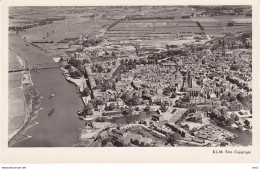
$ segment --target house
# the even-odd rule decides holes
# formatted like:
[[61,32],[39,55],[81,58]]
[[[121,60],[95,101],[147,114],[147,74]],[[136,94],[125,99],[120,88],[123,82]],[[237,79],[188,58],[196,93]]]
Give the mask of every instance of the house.
[[157,96],[151,96],[151,102],[154,104],[161,105],[161,97]]
[[163,119],[164,121],[163,116],[157,114],[153,114],[155,115],[152,115],[152,120],[155,121],[163,121]]
[[101,112],[103,112],[106,106],[107,105],[97,105],[97,109]]
[[183,137],[185,137],[187,135],[187,131],[182,128],[178,126],[173,123],[169,122],[168,122],[164,125],[172,129],[172,131],[176,132],[182,136]]

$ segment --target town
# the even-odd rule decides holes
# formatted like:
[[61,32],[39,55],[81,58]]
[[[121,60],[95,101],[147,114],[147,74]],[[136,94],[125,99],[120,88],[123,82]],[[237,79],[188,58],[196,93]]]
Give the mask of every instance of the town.
[[[227,146],[242,146],[233,140],[239,139],[237,132],[252,133],[252,10],[250,6],[188,6],[172,7],[112,7],[110,12],[96,13],[94,8],[92,13],[80,17],[90,20],[110,20],[114,22],[101,23],[93,29],[96,34],[81,34],[77,37],[60,39],[51,38],[58,30],[48,31],[42,35],[42,39],[38,40],[28,36],[23,37],[25,41],[40,48],[44,52],[52,56],[59,65],[62,72],[66,79],[76,85],[84,105],[77,113],[80,120],[84,121],[86,125],[81,131],[80,140],[74,146],[100,147],[115,146],[161,147],[168,146],[206,146],[210,147]],[[37,22],[22,25],[9,27],[9,31],[19,35],[25,29],[38,26]],[[64,16],[48,19],[38,22],[42,25],[64,21]],[[103,12],[111,8],[104,7]]]

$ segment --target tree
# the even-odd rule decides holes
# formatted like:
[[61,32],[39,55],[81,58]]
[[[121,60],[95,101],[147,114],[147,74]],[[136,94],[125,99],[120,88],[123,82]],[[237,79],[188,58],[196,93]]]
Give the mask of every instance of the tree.
[[177,96],[175,92],[174,91],[171,95],[171,98],[176,98],[176,96]]
[[133,109],[132,108],[128,108],[124,110],[122,114],[125,115],[131,115],[133,111]]
[[232,112],[230,116],[232,116],[230,117],[236,121],[240,120],[239,119],[239,116],[233,112]]
[[184,98],[183,96],[183,101],[186,102],[190,102],[190,95],[189,94],[185,94]]
[[220,110],[221,116],[225,116],[226,114],[226,109],[225,108],[221,108]]
[[224,147],[228,144],[225,142],[221,142],[221,145],[219,146]]
[[77,78],[82,77],[81,71],[80,73],[78,70],[74,70],[76,71],[70,71],[70,76],[73,78]]
[[169,87],[167,87],[163,89],[163,94],[165,95],[169,95],[170,91],[171,93],[171,88]]
[[101,65],[97,65],[97,70],[99,73],[103,72],[103,67]]
[[105,103],[105,101],[100,99],[96,99],[97,106],[98,105],[104,105]]
[[242,109],[243,109],[243,105],[239,102],[238,101],[234,101],[233,103],[232,101],[228,107],[230,111],[238,111]]
[[115,103],[111,103],[110,106],[111,110],[113,110],[117,108],[117,107]]
[[167,111],[167,107],[163,105],[162,104],[160,108],[162,112],[166,112]]
[[131,98],[130,94],[127,92],[125,92],[121,97],[121,98],[125,103],[129,103],[129,101]]
[[85,69],[83,65],[78,65],[77,68],[82,74],[85,74],[86,73]]
[[146,106],[144,110],[146,111],[150,111],[150,106],[148,104],[147,108]]
[[87,106],[86,104],[83,110],[83,114],[86,115],[93,115],[93,111],[94,107],[92,103],[88,103]]
[[166,145],[170,144],[170,145],[174,146],[175,140],[175,138],[171,136],[170,136],[166,138],[168,139],[167,140]]
[[73,66],[78,67],[81,65],[82,65],[82,64],[81,60],[76,60],[75,65]]
[[113,89],[114,85],[115,87],[114,81],[110,80],[106,80],[102,85],[102,90],[103,92],[109,89]]
[[135,106],[140,104],[140,98],[138,96],[134,96],[130,101],[133,103],[131,104]]
[[238,101],[243,102],[244,101],[244,97],[242,93],[239,93],[236,97]]
[[115,52],[114,51],[110,54],[113,56],[115,56]]
[[188,131],[189,131],[189,126],[190,125],[186,124],[181,128],[183,128]]
[[218,110],[215,109],[211,111],[213,112],[210,113],[210,117],[213,118],[218,118],[222,115],[221,114]]
[[249,120],[246,119],[244,122],[246,126],[250,126],[250,124]]
[[227,126],[231,126],[234,122],[234,119],[230,118],[228,118],[225,122]]
[[85,59],[83,59],[83,64],[82,62],[83,66],[85,63],[90,63],[89,60]]
[[77,65],[76,64],[76,60],[77,62],[76,58],[72,57],[71,57],[68,63],[72,65],[73,66]]
[[85,96],[89,96],[90,94],[91,93],[89,88],[87,87],[83,89],[82,95]]
[[142,96],[147,96],[148,95],[148,91],[149,90],[145,89],[142,91]]
[[111,111],[112,110],[110,106],[108,105],[107,107],[106,105],[104,109],[107,111]]
[[66,69],[70,69],[71,67],[72,66],[68,64],[63,67]]

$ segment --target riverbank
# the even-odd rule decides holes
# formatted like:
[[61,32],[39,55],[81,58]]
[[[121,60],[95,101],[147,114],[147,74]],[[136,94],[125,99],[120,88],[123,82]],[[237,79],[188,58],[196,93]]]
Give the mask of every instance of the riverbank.
[[[16,147],[70,147],[78,141],[80,129],[84,126],[83,122],[78,119],[77,112],[78,108],[83,106],[82,100],[80,98],[74,85],[67,82],[59,68],[53,68],[51,69],[47,69],[35,71],[30,71],[31,80],[33,83],[33,88],[29,88],[25,95],[33,94],[32,99],[32,110],[29,114],[31,115],[29,119],[31,123],[26,123],[26,127],[24,126],[21,130],[20,134],[16,134],[9,142],[9,146]],[[9,35],[9,46],[13,49],[21,54],[28,65],[28,67],[33,67],[42,64],[54,63],[53,59],[37,47],[25,43],[25,41],[18,35]],[[56,107],[54,112],[50,117],[48,114],[53,107]],[[48,99],[53,92],[56,96],[52,99]]]
[[224,129],[236,135],[237,137],[231,141],[233,143],[237,145],[244,146],[252,146],[252,134],[253,133],[242,130],[239,130],[235,128],[222,126],[219,126],[219,127]]
[[[8,145],[10,146],[29,137],[25,135],[27,129],[36,124],[31,124],[32,119],[36,116],[37,111],[39,103],[39,99],[38,93],[34,87],[33,88],[33,83],[31,79],[30,72],[28,71],[23,71],[15,73],[9,74],[9,83],[13,82],[18,79],[13,79],[12,76],[16,75],[20,75],[19,81],[20,79],[20,86],[14,85],[15,86],[9,85],[9,127]],[[27,66],[25,61],[22,55],[18,52],[12,49],[10,49],[11,51],[16,53],[16,56],[20,64],[20,68],[24,68]],[[10,88],[11,86],[14,88]]]
[[[12,120],[9,121],[9,128],[8,145],[11,146],[18,142],[19,142],[30,137],[25,134],[27,129],[35,125],[36,124],[31,122],[35,117],[37,114],[37,110],[39,109],[40,99],[39,95],[36,89],[34,88],[30,73],[29,71],[22,71],[17,73],[15,73],[20,75],[20,86],[15,85],[16,88],[11,89],[9,89],[9,95],[10,93],[9,102],[10,111],[9,118],[12,118],[11,114],[13,115],[13,119],[20,117],[20,122],[19,120],[17,125],[17,120],[15,121],[16,123],[12,123]],[[16,53],[16,56],[20,64],[20,68],[26,68],[27,65],[25,60],[21,54],[13,49],[10,49],[11,51]],[[15,74],[9,74],[9,83],[12,82],[11,83],[16,79],[10,80],[12,79],[11,77]],[[17,104],[16,100],[20,100],[20,104],[17,105]],[[19,91],[21,91],[20,95],[18,95]],[[12,92],[14,89],[17,91]],[[22,106],[21,104],[21,100],[23,104]],[[19,112],[19,114],[16,113]]]
[[[87,85],[86,82],[87,78],[86,80],[84,77],[82,77],[78,79],[71,78],[69,74],[68,70],[64,69],[66,68],[60,67],[61,70],[64,76],[67,81],[73,83],[76,87],[78,91],[78,92],[82,93],[85,87],[86,89]],[[81,96],[82,102],[85,104],[83,105],[87,105],[90,100],[91,100],[91,96],[90,95],[88,96]]]
[[[18,131],[24,122],[24,119],[26,115],[26,106],[23,92],[22,83],[23,78],[22,77],[22,72],[14,72],[8,74],[8,83],[9,81],[8,91],[9,95],[8,100],[9,109],[8,124],[9,124],[8,131],[8,140],[10,140]],[[16,69],[21,69],[24,67],[24,63],[17,52],[13,51],[9,48],[9,70]]]

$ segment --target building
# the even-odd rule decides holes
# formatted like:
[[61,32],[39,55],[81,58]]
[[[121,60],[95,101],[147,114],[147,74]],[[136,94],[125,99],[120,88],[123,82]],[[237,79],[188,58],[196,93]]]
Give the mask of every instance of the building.
[[172,131],[176,132],[182,136],[183,137],[185,137],[187,135],[187,131],[182,128],[178,126],[173,123],[169,122],[168,122],[164,125],[172,129]]
[[187,94],[188,92],[191,97],[195,97],[199,96],[200,92],[201,92],[201,88],[199,87],[195,87],[191,88],[188,88],[187,90]]

